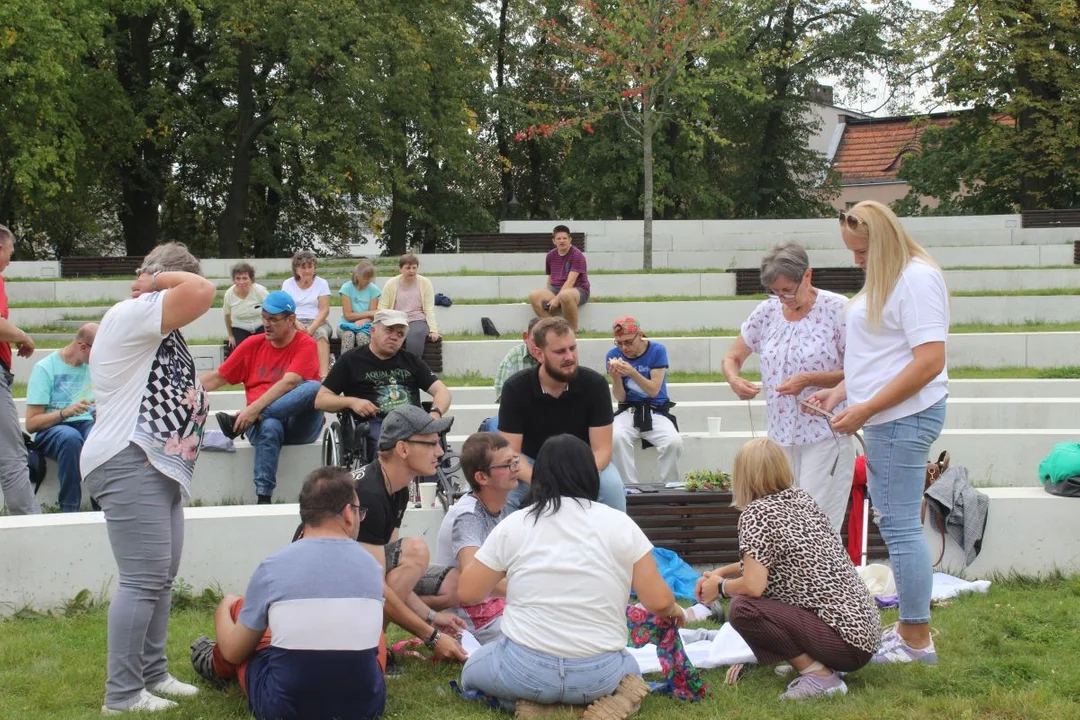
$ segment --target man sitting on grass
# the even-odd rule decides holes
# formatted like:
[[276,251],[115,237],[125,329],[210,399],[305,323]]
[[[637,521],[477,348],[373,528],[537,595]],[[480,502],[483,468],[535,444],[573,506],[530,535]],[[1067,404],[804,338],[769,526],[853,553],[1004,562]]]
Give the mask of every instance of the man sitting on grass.
[[256,569],[243,598],[227,594],[214,613],[216,643],[203,636],[192,647],[191,660],[198,673],[219,687],[236,678],[257,720],[365,720],[382,716],[386,694],[382,671],[384,646],[382,630],[383,581],[380,566],[355,541],[366,510],[358,501],[351,475],[341,468],[327,467],[314,470],[305,481],[298,499],[304,528],[303,538],[267,558]]
[[[511,512],[506,503],[510,492],[517,488],[520,459],[507,440],[497,433],[479,432],[469,437],[461,448],[461,468],[472,490],[451,507],[442,521],[438,536],[436,563],[463,571],[472,563],[475,555],[495,526]],[[477,604],[460,606],[450,610],[468,623],[468,629],[482,645],[501,638],[501,617],[505,604],[506,580],[498,584],[491,596]]]

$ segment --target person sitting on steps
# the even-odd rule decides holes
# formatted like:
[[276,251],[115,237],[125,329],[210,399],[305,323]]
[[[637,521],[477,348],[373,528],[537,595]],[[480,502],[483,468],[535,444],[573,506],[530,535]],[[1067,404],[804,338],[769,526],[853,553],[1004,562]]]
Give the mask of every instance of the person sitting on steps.
[[339,325],[339,336],[341,340],[340,352],[344,353],[356,346],[364,345],[370,342],[371,322],[377,309],[381,290],[374,282],[376,271],[375,267],[370,261],[362,260],[353,269],[351,280],[344,283],[339,290],[342,310],[342,319]]
[[227,343],[229,352],[249,336],[263,332],[263,326],[259,307],[269,293],[266,287],[255,282],[255,268],[247,262],[240,262],[231,267],[232,286],[224,293],[223,304],[224,320],[227,332]]
[[557,225],[553,231],[553,243],[556,247],[547,253],[545,261],[545,274],[548,278],[548,287],[533,290],[529,295],[529,301],[536,315],[542,318],[551,317],[552,313],[561,309],[563,315],[575,333],[578,328],[579,307],[588,302],[591,289],[587,274],[587,264],[585,254],[572,245],[570,229],[564,225]]

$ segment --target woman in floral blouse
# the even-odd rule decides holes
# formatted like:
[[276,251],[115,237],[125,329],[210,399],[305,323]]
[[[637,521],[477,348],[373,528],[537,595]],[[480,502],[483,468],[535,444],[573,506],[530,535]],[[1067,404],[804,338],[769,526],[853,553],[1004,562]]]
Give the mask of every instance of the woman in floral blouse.
[[737,527],[741,561],[707,573],[697,583],[696,594],[702,603],[711,603],[718,598],[731,597],[727,620],[748,644],[761,664],[788,662],[799,674],[781,697],[790,700],[804,700],[848,691],[838,672],[850,672],[868,664],[882,641],[878,608],[822,512],[808,494],[793,486],[793,472],[783,449],[770,440],[762,438],[749,441],[736,456],[733,469],[733,504],[742,510]]
[[798,242],[781,244],[766,254],[761,263],[761,282],[771,296],[756,307],[742,326],[741,333],[724,357],[722,368],[729,385],[739,398],[747,401],[757,396],[761,388],[738,375],[750,354],[758,353],[767,417],[768,437],[785,449],[794,469],[797,486],[805,490],[818,504],[838,533],[847,509],[855,458],[851,437],[835,434],[824,416],[801,411],[800,402],[818,389],[835,387],[843,378],[845,334],[842,312],[848,300],[844,296],[813,287],[807,252]]

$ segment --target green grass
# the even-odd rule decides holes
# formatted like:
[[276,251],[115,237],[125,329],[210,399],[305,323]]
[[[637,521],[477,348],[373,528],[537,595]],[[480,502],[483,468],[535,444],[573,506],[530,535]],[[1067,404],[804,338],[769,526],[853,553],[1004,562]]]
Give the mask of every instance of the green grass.
[[[869,666],[847,676],[848,696],[802,705],[782,704],[777,698],[787,682],[765,667],[752,669],[735,688],[723,685],[724,667],[702,672],[710,688],[708,698],[692,706],[670,698],[650,696],[637,717],[643,720],[681,720],[685,718],[744,718],[750,720],[808,720],[812,718],[914,720],[933,718],[981,718],[1007,720],[1061,720],[1080,717],[1080,615],[1080,577],[1057,577],[1040,582],[1015,579],[995,582],[988,593],[960,597],[934,611],[939,666]],[[99,717],[105,678],[106,609],[86,592],[56,616],[44,616],[28,610],[0,624],[0,717],[22,720],[79,720]],[[202,692],[161,717],[179,720],[251,718],[238,686],[217,692],[197,677],[190,665],[188,645],[200,634],[212,635],[212,605],[217,593],[177,594],[170,623],[168,650],[172,672],[182,680],[198,683]],[[447,684],[459,678],[460,666],[405,658],[402,662],[406,675],[388,683],[387,719],[423,719],[497,720],[510,717],[455,697]],[[391,641],[402,638],[401,632],[391,632]],[[891,621],[896,613],[885,613],[882,620]]]

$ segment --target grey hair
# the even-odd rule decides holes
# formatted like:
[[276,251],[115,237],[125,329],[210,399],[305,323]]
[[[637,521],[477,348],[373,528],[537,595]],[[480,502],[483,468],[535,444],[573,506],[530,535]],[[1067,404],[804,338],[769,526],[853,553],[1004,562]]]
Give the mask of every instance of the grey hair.
[[15,238],[13,232],[8,228],[0,223],[0,243],[4,243],[9,242],[14,245]]
[[142,267],[138,269],[139,274],[172,271],[181,271],[200,274],[201,268],[199,260],[192,255],[184,243],[176,242],[170,242],[157,245],[143,260]]
[[793,241],[777,245],[765,254],[761,262],[760,273],[760,280],[763,287],[767,289],[771,287],[778,277],[783,277],[795,282],[801,281],[809,266],[809,259],[805,249],[801,243]]

